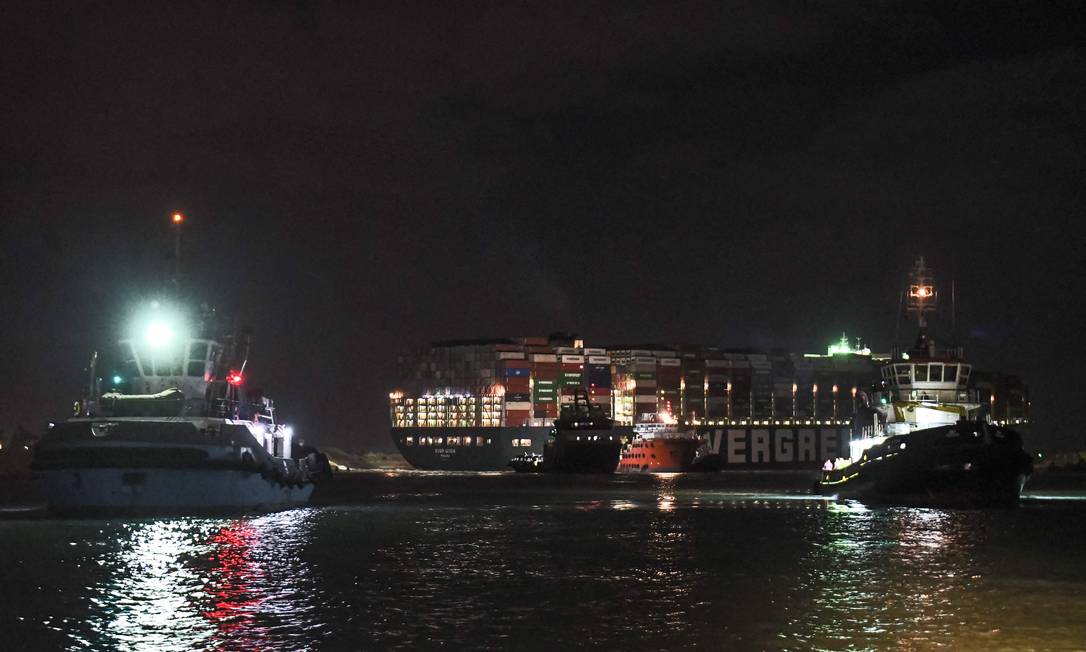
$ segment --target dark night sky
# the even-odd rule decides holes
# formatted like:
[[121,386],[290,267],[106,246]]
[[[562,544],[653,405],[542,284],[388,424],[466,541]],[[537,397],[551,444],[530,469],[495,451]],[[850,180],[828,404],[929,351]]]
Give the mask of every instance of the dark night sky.
[[885,351],[893,339],[900,277],[921,252],[960,291],[959,332],[976,363],[1026,376],[1033,394],[1037,446],[1086,448],[1082,419],[1086,267],[1086,54],[1081,3],[861,2],[390,4],[384,9],[345,3],[6,3],[0,27],[0,365],[0,428],[62,416],[75,396],[88,353],[109,344],[131,303],[155,290],[171,260],[167,214],[180,209],[189,216],[186,263],[191,291],[254,325],[257,337],[250,378],[267,389],[301,431],[325,444],[389,448],[385,406],[398,352],[438,339],[578,331],[591,343],[656,340],[820,351],[844,330]]

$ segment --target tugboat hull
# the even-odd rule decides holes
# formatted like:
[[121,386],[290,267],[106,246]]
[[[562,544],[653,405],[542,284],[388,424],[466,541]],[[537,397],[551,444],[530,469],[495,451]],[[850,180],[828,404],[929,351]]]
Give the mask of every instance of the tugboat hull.
[[572,441],[567,438],[563,441],[552,441],[547,443],[544,448],[543,470],[549,472],[578,473],[614,473],[619,461],[622,443],[616,440],[596,441]]
[[1032,467],[1030,457],[1023,451],[1017,434],[1008,431],[985,437],[981,428],[953,427],[918,431],[903,437],[892,437],[884,443],[868,450],[859,461],[839,469],[823,472],[816,489],[819,493],[843,499],[855,499],[870,504],[886,504],[939,507],[965,507],[1009,506],[1016,503]]
[[314,484],[288,485],[267,479],[257,472],[243,470],[136,468],[82,468],[69,470],[58,469],[39,472],[50,509],[54,513],[72,515],[108,515],[225,513],[252,511],[271,511],[305,504],[314,490]]

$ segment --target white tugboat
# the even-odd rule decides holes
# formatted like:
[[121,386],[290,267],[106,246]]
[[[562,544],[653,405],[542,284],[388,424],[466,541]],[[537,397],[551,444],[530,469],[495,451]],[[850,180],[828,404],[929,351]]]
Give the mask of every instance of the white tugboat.
[[248,336],[235,332],[220,338],[213,310],[194,317],[155,301],[133,325],[131,336],[120,341],[120,363],[112,376],[103,380],[113,386],[103,393],[96,371],[97,353],[92,360],[90,386],[74,417],[50,427],[36,446],[32,468],[43,483],[49,510],[61,513],[197,513],[279,509],[307,502],[316,482],[330,473],[327,460],[315,450],[295,447],[291,427],[277,422],[272,400],[245,390],[245,372],[248,361]]
[[976,506],[1015,503],[1032,466],[1018,433],[989,422],[982,413],[986,405],[979,401],[977,390],[970,385],[971,365],[964,360],[961,347],[939,349],[927,333],[926,314],[934,311],[937,296],[932,276],[921,257],[910,275],[907,309],[916,316],[920,334],[912,350],[895,352],[890,362],[882,368],[880,389],[874,393],[873,405],[857,412],[850,444],[850,457],[826,462],[817,486],[819,493],[874,502]]

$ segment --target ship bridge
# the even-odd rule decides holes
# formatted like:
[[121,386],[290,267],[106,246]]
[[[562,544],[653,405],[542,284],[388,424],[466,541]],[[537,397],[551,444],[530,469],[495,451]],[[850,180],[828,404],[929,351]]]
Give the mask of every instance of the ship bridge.
[[936,359],[919,359],[896,360],[881,369],[884,402],[925,402],[956,403],[974,399],[968,387],[972,366],[960,360],[948,358]]

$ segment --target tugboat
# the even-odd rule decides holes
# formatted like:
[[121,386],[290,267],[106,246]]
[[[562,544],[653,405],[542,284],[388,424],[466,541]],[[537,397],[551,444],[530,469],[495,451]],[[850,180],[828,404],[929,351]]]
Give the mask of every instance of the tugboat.
[[1032,469],[1031,457],[1023,450],[1021,436],[1012,430],[995,426],[982,417],[983,403],[969,383],[972,366],[965,361],[961,347],[940,349],[928,336],[925,314],[935,310],[936,295],[933,278],[921,256],[911,273],[906,309],[917,316],[919,337],[910,351],[893,351],[890,362],[882,368],[882,382],[871,400],[857,411],[850,440],[849,457],[826,461],[815,489],[818,493],[873,503],[973,507],[1015,504]]
[[512,458],[508,464],[512,469],[518,473],[541,472],[543,469],[543,455],[532,452],[526,452]]
[[578,388],[572,404],[563,407],[552,431],[552,436],[544,445],[542,468],[543,472],[584,473],[613,473],[617,467],[623,443],[622,438],[614,432],[612,420],[606,416],[600,408],[590,403],[587,392]]
[[634,437],[628,446],[622,451],[618,469],[618,473],[671,473],[688,471],[702,442],[692,427],[680,428],[677,421],[670,412],[660,412],[643,421],[638,422],[634,427]]
[[[51,427],[36,445],[31,469],[41,479],[49,509],[57,513],[83,515],[106,514],[171,514],[275,510],[306,503],[314,489],[314,483],[331,475],[327,459],[315,450],[294,445],[292,428],[276,421],[274,401],[244,387],[250,337],[235,331],[224,337],[217,334],[217,319],[210,309],[193,318],[178,309],[153,301],[136,323],[130,336],[120,341],[120,363],[110,378],[97,378],[98,355],[92,356],[89,384],[71,419]],[[112,386],[102,392],[103,379]]]

